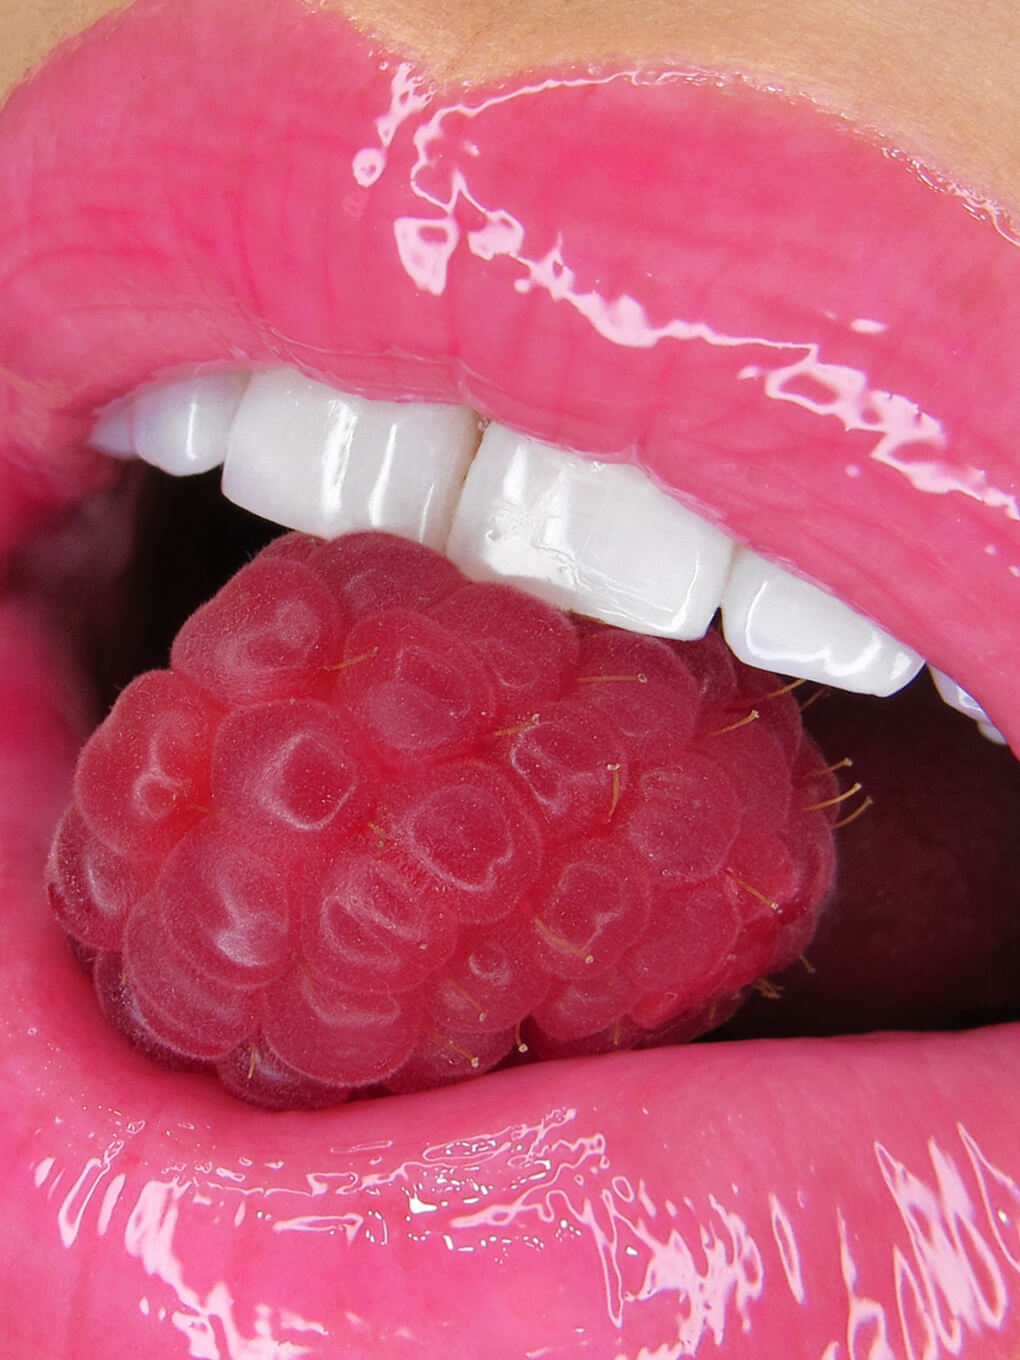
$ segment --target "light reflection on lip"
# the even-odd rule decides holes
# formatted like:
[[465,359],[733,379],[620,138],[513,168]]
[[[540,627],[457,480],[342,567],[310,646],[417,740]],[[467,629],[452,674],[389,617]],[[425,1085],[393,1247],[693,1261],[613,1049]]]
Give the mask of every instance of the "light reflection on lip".
[[[196,1077],[172,1084],[110,1041],[41,913],[40,849],[65,785],[75,719],[69,716],[52,655],[61,651],[40,620],[38,675],[21,645],[3,681],[23,688],[0,720],[11,768],[31,769],[40,809],[0,803],[14,910],[5,914],[5,980],[15,1003],[0,1012],[0,1082],[16,1122],[3,1153],[1,1277],[13,1282],[20,1305],[12,1331],[23,1351],[102,1355],[115,1335],[119,1350],[154,1356],[380,1355],[417,1343],[421,1354],[448,1354],[451,1329],[475,1338],[484,1354],[691,1354],[711,1338],[726,1354],[1008,1354],[1020,1323],[1009,1302],[1020,1269],[1015,1097],[1002,1080],[1019,1032],[649,1052],[595,1066],[570,1063],[375,1108],[282,1118],[240,1111]],[[1010,608],[1009,581],[987,565],[1017,556],[1015,417],[988,402],[1019,343],[1007,317],[982,331],[987,373],[977,359],[967,380],[934,364],[916,334],[930,299],[900,293],[903,251],[913,252],[928,283],[953,272],[961,225],[934,197],[921,212],[905,173],[881,179],[893,197],[858,218],[874,257],[855,262],[846,237],[838,283],[800,259],[795,272],[828,292],[791,301],[790,255],[778,262],[740,235],[739,176],[712,220],[705,200],[684,219],[686,255],[706,249],[708,220],[726,242],[726,288],[669,251],[677,203],[653,175],[641,183],[656,210],[631,216],[627,261],[618,261],[621,218],[596,231],[605,183],[596,178],[545,208],[564,165],[555,153],[556,117],[522,157],[522,127],[511,99],[469,120],[471,193],[452,208],[459,242],[423,288],[391,242],[394,222],[421,216],[419,144],[409,135],[433,107],[393,117],[396,66],[382,72],[354,42],[346,88],[328,79],[320,16],[298,20],[284,5],[251,16],[251,51],[231,23],[208,23],[211,6],[196,6],[195,40],[230,59],[212,60],[219,97],[202,121],[208,89],[180,78],[174,44],[156,31],[146,73],[143,126],[134,142],[98,48],[50,69],[0,117],[0,414],[10,448],[36,459],[43,449],[67,481],[80,464],[75,440],[95,404],[181,362],[299,360],[308,370],[372,390],[460,396],[553,442],[630,454],[775,552],[827,562],[832,582],[891,604],[864,566],[896,552],[885,541],[891,515],[907,544],[894,562],[896,592],[918,575],[910,542],[927,542],[950,505],[910,614],[916,636],[933,599],[950,605],[955,659],[973,650],[975,670],[1003,672],[982,693],[1010,699],[1012,636],[995,651],[990,620]],[[838,411],[826,414],[818,371],[797,370],[772,408],[788,410],[791,423],[763,421],[759,393],[768,380],[746,373],[734,399],[733,366],[710,344],[683,370],[661,344],[620,346],[577,299],[632,297],[653,329],[696,314],[672,305],[692,288],[716,334],[818,336],[816,360],[902,396],[939,425],[928,472],[876,473]],[[78,112],[42,151],[38,197],[17,186],[42,99],[66,100]],[[578,100],[574,126],[619,131],[620,108],[603,115],[597,89],[581,81],[543,89],[542,99]],[[823,206],[841,179],[809,120],[795,155],[812,161],[822,179],[802,201]],[[973,227],[988,276],[1018,283],[1015,250],[993,231]],[[329,123],[325,155],[278,177],[280,149]],[[646,160],[656,105],[638,81],[620,83]],[[88,148],[79,75],[118,128]],[[880,249],[886,214],[913,204],[914,245]],[[266,93],[244,63],[277,42],[283,88]],[[286,133],[263,156],[250,129],[269,107]],[[197,126],[224,128],[205,172],[188,141]],[[935,496],[917,486],[917,477],[956,476],[974,493]],[[849,526],[848,456],[867,469]],[[508,236],[471,219],[474,210],[505,213]],[[381,141],[389,162],[377,172],[360,152]],[[231,207],[246,154],[245,220]],[[439,158],[433,203],[459,161]],[[794,214],[784,181],[777,230]],[[71,268],[76,243],[90,222],[97,230]],[[965,308],[942,323],[970,336]],[[711,436],[720,409],[732,448]],[[67,176],[67,148],[91,173]],[[766,364],[770,344],[738,362]],[[164,238],[168,202],[180,235]],[[850,539],[851,565],[831,545]],[[165,128],[181,129],[170,157]],[[0,641],[10,636],[10,615],[0,618]]]

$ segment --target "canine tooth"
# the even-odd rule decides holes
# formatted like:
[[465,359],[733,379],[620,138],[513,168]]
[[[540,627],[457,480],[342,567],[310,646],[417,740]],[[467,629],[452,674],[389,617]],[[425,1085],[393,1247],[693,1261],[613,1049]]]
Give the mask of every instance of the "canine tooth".
[[933,667],[929,667],[932,678],[939,693],[946,704],[955,710],[972,718],[977,724],[983,736],[997,744],[1007,744],[1004,735],[992,724],[985,711],[970,694],[944,673]]
[[743,547],[736,552],[732,571],[722,597],[723,631],[732,652],[749,664],[856,692],[887,696],[905,686],[923,666],[923,659],[841,601]]
[[439,549],[444,545],[459,489],[477,442],[478,417],[467,407],[421,403],[395,403],[371,400],[343,393],[289,369],[254,374],[234,420],[222,480],[223,495],[243,508],[285,526],[325,538],[356,530],[375,529],[398,533]]
[[1004,734],[992,724],[979,722],[978,729],[985,738],[995,744],[1004,746],[1007,745],[1007,739]]
[[90,446],[117,458],[129,459],[136,457],[131,424],[131,402],[119,404],[102,412],[97,419],[93,427],[88,440]]
[[135,449],[143,460],[175,476],[193,475],[206,472],[222,464],[226,455],[230,429],[249,380],[247,372],[224,372],[198,375],[140,392],[132,403],[132,430]]
[[199,375],[145,389],[105,410],[98,418],[89,437],[89,444],[117,458],[139,457],[173,476],[200,474],[220,465],[225,457],[230,426],[250,376],[245,371]]
[[640,470],[630,466],[605,464],[543,444],[493,423],[486,429],[459,501],[446,553],[471,577],[511,581],[554,604],[596,617],[608,623],[651,634],[688,639],[702,636],[715,614],[734,548],[730,539],[657,488]]

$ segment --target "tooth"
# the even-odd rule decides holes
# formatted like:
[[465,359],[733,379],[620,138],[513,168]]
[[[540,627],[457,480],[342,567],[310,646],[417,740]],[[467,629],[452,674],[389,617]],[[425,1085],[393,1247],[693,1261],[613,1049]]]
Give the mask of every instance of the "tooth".
[[221,464],[225,457],[230,426],[250,376],[246,373],[233,372],[201,375],[161,385],[136,393],[130,400],[116,403],[98,416],[89,438],[90,445],[118,458],[139,457],[173,475],[189,475],[205,472]]
[[486,429],[459,501],[446,553],[471,577],[510,580],[551,603],[636,631],[686,639],[702,636],[713,618],[728,571],[733,547],[731,540],[657,488],[640,470],[629,466],[605,464],[551,447],[492,423]]
[[986,738],[998,744],[1006,745],[1006,738],[990,721],[986,712],[970,694],[944,673],[933,667],[929,667],[935,685],[944,702],[953,709],[970,717],[978,724],[979,729]]
[[978,729],[985,738],[995,744],[1004,746],[1007,745],[1007,740],[1004,734],[1000,730],[990,723],[978,722]]
[[198,375],[141,392],[133,399],[131,419],[134,448],[143,460],[175,476],[192,475],[206,472],[222,464],[226,455],[230,429],[249,379],[248,372],[232,372]]
[[860,693],[888,696],[906,685],[922,667],[923,659],[836,598],[744,548],[735,553],[732,571],[722,597],[723,631],[732,652],[749,664]]
[[243,508],[283,525],[325,538],[360,529],[388,530],[439,549],[443,548],[459,490],[478,440],[477,415],[467,407],[434,404],[381,402],[345,394],[287,368],[253,375],[234,421],[223,474],[222,493]]
[[131,412],[132,404],[121,402],[101,413],[94,424],[88,440],[89,445],[114,457],[128,459],[136,456],[131,423]]

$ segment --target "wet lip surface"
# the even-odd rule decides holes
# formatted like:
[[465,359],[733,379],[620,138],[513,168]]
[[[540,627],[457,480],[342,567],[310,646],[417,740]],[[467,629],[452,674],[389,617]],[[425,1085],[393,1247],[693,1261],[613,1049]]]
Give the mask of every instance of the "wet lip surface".
[[[434,123],[443,136],[413,138],[449,99],[386,122],[400,71],[328,20],[276,5],[236,26],[224,6],[122,16],[12,100],[0,121],[0,169],[8,213],[0,232],[4,541],[11,542],[60,495],[76,496],[104,474],[77,446],[93,406],[176,364],[287,361],[368,392],[455,397],[553,441],[630,456],[636,443],[661,477],[755,542],[835,586],[973,689],[1016,742],[1013,666],[1017,581],[1017,411],[1000,400],[1017,365],[1018,252],[1006,237],[868,146],[745,90],[728,93],[685,81],[559,84]],[[725,1354],[849,1355],[1014,1355],[1020,1335],[1013,1299],[1020,1259],[1016,1097],[1002,1077],[1016,1059],[1018,1031],[685,1049],[501,1075],[477,1086],[323,1116],[267,1117],[233,1105],[202,1080],[168,1078],[112,1044],[48,922],[39,887],[41,856],[85,721],[70,698],[64,644],[32,602],[9,595],[2,612],[4,765],[33,785],[31,807],[8,792],[1,806],[8,901],[0,1075],[5,1095],[2,1275],[16,1300],[12,1340],[54,1356],[136,1349],[147,1356],[323,1355],[448,1354],[455,1334],[489,1354],[684,1354],[713,1339]],[[846,430],[855,373],[870,393],[902,396],[921,431],[942,441],[876,461],[874,430]],[[609,151],[586,166],[638,174],[640,193],[606,199],[604,175],[565,176],[562,145],[579,134]],[[842,416],[819,414],[823,380],[845,384]],[[635,343],[676,322],[704,321],[710,332]],[[443,222],[459,169],[467,187]],[[714,341],[763,335],[780,346]]]

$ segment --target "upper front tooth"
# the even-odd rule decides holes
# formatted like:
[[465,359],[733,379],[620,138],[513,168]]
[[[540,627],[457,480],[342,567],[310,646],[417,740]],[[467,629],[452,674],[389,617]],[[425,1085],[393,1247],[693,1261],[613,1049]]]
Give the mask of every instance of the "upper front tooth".
[[226,455],[231,425],[250,379],[247,371],[199,375],[139,394],[134,404],[132,423],[135,446],[141,459],[174,475],[187,475],[205,472],[221,465]]
[[723,631],[732,652],[749,664],[860,693],[888,696],[906,685],[923,666],[922,658],[841,601],[745,548],[738,549],[722,599]]
[[972,718],[978,725],[983,735],[997,744],[1005,744],[1006,740],[1002,732],[992,724],[986,712],[970,694],[944,673],[930,666],[931,674],[938,692],[945,703],[954,709]]
[[90,443],[106,452],[123,457],[136,454],[146,462],[176,476],[204,473],[222,464],[226,454],[230,427],[249,379],[248,372],[227,372],[196,375],[138,392],[127,405],[122,405],[102,415],[91,433]]
[[543,444],[493,423],[486,429],[458,505],[447,547],[448,554],[470,577],[511,580],[553,604],[597,617],[609,623],[656,635],[688,639],[702,636],[716,611],[731,559],[732,540],[658,489],[641,471],[631,466],[605,464]]
[[470,408],[435,404],[381,402],[345,394],[286,368],[253,375],[234,421],[223,475],[223,493],[237,505],[291,528],[327,539],[354,530],[375,529],[401,534],[436,548],[443,547],[460,485],[477,442],[478,420]]
[[[730,648],[747,663],[858,692],[887,696],[905,685],[923,665],[921,658],[834,597],[741,547],[657,487],[638,469],[563,451],[491,423],[478,445],[478,416],[465,406],[374,401],[346,394],[288,368],[265,372],[205,374],[143,390],[99,416],[89,442],[119,457],[137,454],[172,474],[202,472],[223,462],[223,492],[234,503],[283,525],[325,538],[363,529],[387,530],[443,550],[471,577],[511,580],[552,603],[635,631],[683,639],[702,637],[721,602]],[[936,672],[944,698],[974,716],[988,736],[1002,740],[973,699]]]
[[98,417],[89,436],[89,444],[97,449],[115,457],[128,459],[136,457],[132,427],[132,409],[133,403],[129,400],[104,409]]

